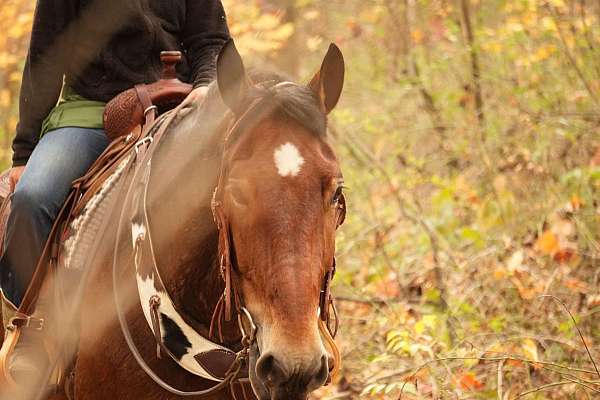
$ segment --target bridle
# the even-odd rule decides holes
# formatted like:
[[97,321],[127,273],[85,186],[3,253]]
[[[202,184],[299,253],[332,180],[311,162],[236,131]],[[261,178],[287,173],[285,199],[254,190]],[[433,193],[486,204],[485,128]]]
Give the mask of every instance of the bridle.
[[[227,151],[234,141],[238,139],[245,127],[247,119],[260,115],[265,111],[259,110],[264,101],[261,97],[252,101],[238,118],[234,119],[227,131],[223,144],[222,159],[216,187],[213,192],[211,207],[214,220],[219,232],[218,244],[219,248],[218,257],[221,276],[225,285],[224,292],[215,309],[211,323],[211,337],[214,332],[214,323],[218,324],[219,336],[222,342],[221,323],[223,319],[228,322],[232,320],[232,307],[234,306],[238,315],[243,305],[243,301],[234,283],[232,276],[233,263],[235,252],[234,246],[232,246],[232,236],[228,218],[223,206],[223,192],[228,170],[226,160]],[[336,271],[336,262],[334,256],[321,284],[319,307],[319,318],[325,323],[332,338],[336,337],[339,327],[339,320],[330,288],[331,283]],[[343,193],[336,205],[336,230],[344,223],[346,212],[346,203]],[[293,83],[283,82],[275,85],[275,87]],[[332,320],[330,310],[333,310],[333,320]]]
[[[250,313],[245,307],[232,275],[235,251],[231,243],[231,231],[226,212],[223,207],[223,185],[227,176],[226,153],[232,139],[240,135],[248,119],[264,112],[261,108],[265,103],[263,98],[253,99],[238,118],[234,113],[230,121],[223,144],[221,167],[211,203],[213,215],[218,231],[218,258],[220,273],[224,283],[224,291],[215,308],[211,322],[209,338],[198,338],[213,345],[213,350],[194,356],[201,366],[206,366],[198,356],[214,361],[215,354],[225,357],[228,367],[222,370],[217,383],[209,389],[198,391],[184,391],[175,388],[161,379],[144,360],[133,340],[125,319],[118,293],[117,274],[118,244],[129,203],[133,201],[132,234],[136,271],[152,276],[154,286],[160,295],[154,295],[147,299],[149,304],[145,304],[140,294],[143,308],[148,307],[147,319],[156,341],[158,358],[164,352],[180,365],[185,368],[164,342],[161,331],[161,303],[167,303],[169,310],[174,307],[160,276],[154,253],[147,214],[146,195],[149,184],[152,155],[164,133],[177,114],[179,107],[162,117],[150,129],[149,135],[136,144],[134,157],[136,167],[125,195],[117,229],[117,243],[115,247],[113,261],[113,291],[120,325],[128,347],[142,370],[156,383],[165,390],[179,396],[209,396],[229,385],[233,398],[248,399],[242,383],[236,389],[233,384],[241,381],[239,376],[243,369],[247,368],[250,349],[255,341],[257,328]],[[341,357],[334,341],[339,325],[338,316],[330,289],[331,280],[335,274],[335,257],[324,276],[320,295],[319,328],[336,360],[332,376],[339,368]],[[234,306],[241,337],[241,350],[235,353],[210,341],[216,328],[223,343],[222,320],[232,321]],[[344,222],[346,209],[343,194],[336,205],[336,229]]]
[[[243,304],[243,298],[240,294],[233,278],[233,274],[235,255],[235,249],[232,243],[232,235],[228,217],[223,206],[224,189],[228,170],[226,160],[227,150],[232,144],[243,132],[246,120],[262,113],[259,109],[263,104],[263,100],[259,98],[252,101],[243,113],[231,123],[224,140],[222,154],[222,159],[216,187],[215,187],[211,203],[212,214],[219,233],[218,244],[218,257],[220,272],[225,286],[223,294],[217,304],[212,316],[209,336],[212,337],[217,329],[219,340],[223,341],[222,328],[222,321],[231,322],[233,313],[233,306],[238,316],[243,315],[252,320],[251,315]],[[339,328],[339,318],[331,290],[331,283],[336,271],[336,261],[334,256],[329,267],[326,272],[321,285],[319,305],[319,328],[334,356],[336,366],[330,375],[335,375],[339,370],[341,359],[338,349],[334,341]],[[346,203],[345,198],[342,193],[336,205],[336,230],[344,223],[346,214]],[[288,84],[284,82],[277,85]]]

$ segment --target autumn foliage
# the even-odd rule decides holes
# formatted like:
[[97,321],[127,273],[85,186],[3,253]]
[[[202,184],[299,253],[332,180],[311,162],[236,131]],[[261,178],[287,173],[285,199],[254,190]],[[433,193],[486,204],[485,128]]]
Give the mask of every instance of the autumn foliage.
[[[600,2],[587,0],[341,0],[324,1],[258,0],[246,2],[226,1],[231,31],[249,64],[282,70],[302,82],[312,75],[330,40],[341,46],[348,66],[345,90],[330,123],[330,137],[341,160],[347,187],[348,219],[339,235],[335,286],[342,322],[340,340],[345,366],[337,380],[314,396],[323,399],[475,399],[586,399],[600,396],[600,323]],[[18,87],[30,29],[33,1],[5,0],[0,3],[0,21],[11,21],[0,37],[0,133],[3,165],[8,166],[10,141],[16,124]]]

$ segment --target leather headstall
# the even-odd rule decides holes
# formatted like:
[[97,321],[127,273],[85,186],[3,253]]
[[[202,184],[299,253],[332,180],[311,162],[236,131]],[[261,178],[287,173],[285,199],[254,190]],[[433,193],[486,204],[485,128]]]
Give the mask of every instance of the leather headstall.
[[[226,158],[227,150],[232,141],[238,137],[245,126],[246,120],[259,114],[263,99],[254,99],[238,119],[233,121],[226,135],[223,147],[223,155],[217,185],[214,191],[211,206],[214,220],[219,232],[218,244],[219,248],[218,257],[221,275],[225,285],[224,292],[214,311],[209,336],[213,337],[215,328],[219,334],[219,340],[223,340],[221,328],[223,319],[228,322],[232,320],[232,309],[234,305],[238,313],[243,304],[232,277],[232,263],[235,258],[235,250],[231,243],[232,235],[228,219],[223,207],[223,187],[225,183],[227,172]],[[333,297],[330,290],[331,282],[335,274],[336,266],[335,256],[324,277],[320,293],[319,312],[319,318],[325,323],[331,337],[335,339],[339,326],[339,320]],[[344,223],[346,212],[346,202],[343,193],[336,205],[336,230]],[[333,309],[333,321],[329,311]]]
[[242,305],[241,300],[232,278],[232,255],[234,250],[231,245],[231,232],[229,222],[223,208],[223,197],[222,188],[227,174],[226,159],[227,150],[233,138],[239,135],[246,121],[249,119],[262,103],[262,99],[256,99],[249,105],[239,118],[234,118],[225,136],[222,152],[222,159],[217,184],[214,190],[211,205],[214,221],[218,230],[218,257],[220,272],[225,286],[223,294],[216,306],[212,318],[209,336],[213,337],[216,328],[218,331],[220,341],[223,342],[222,327],[222,320],[229,322],[232,318],[232,304],[236,306],[236,311],[239,315]]

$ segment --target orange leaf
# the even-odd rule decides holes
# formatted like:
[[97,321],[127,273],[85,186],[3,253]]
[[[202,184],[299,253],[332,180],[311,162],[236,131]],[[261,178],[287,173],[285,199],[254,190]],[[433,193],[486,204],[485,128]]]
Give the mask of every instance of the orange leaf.
[[548,255],[552,255],[559,251],[560,248],[558,239],[555,234],[548,230],[541,235],[536,242],[536,248],[543,254]]
[[460,379],[460,387],[465,390],[480,390],[485,386],[482,382],[478,380],[473,372],[465,372]]
[[590,290],[587,283],[583,281],[573,278],[569,279],[567,279],[564,284],[564,286],[577,293],[579,293],[586,294],[590,292]]
[[573,208],[573,210],[578,210],[583,206],[583,202],[581,198],[577,195],[575,194],[571,197],[570,201]]
[[572,249],[564,248],[566,249],[561,249],[556,252],[553,256],[554,260],[560,263],[565,263],[565,264],[572,260],[575,253]]
[[594,156],[591,160],[590,162],[590,166],[600,166],[600,145],[599,145]]

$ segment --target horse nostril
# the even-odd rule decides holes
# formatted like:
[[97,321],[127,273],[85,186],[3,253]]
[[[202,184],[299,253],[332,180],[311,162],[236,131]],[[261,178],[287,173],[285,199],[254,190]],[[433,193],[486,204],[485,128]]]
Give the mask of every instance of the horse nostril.
[[331,372],[334,368],[335,359],[334,358],[332,355],[329,355],[325,358],[327,359],[328,371],[329,372]]
[[[289,390],[313,391],[326,383],[329,376],[329,367],[328,356],[324,354],[313,359],[309,363],[306,359],[302,364],[293,363],[285,365],[285,360],[277,359],[273,353],[264,353],[257,362],[255,369],[257,377],[262,380],[265,385],[271,389],[284,386]],[[295,364],[295,368],[290,366]],[[291,368],[287,370],[286,366]]]
[[312,381],[314,388],[317,388],[321,386],[326,383],[329,377],[329,372],[332,370],[330,369],[333,364],[333,360],[329,360],[330,357],[323,355],[320,360],[320,367],[317,373],[313,378]]
[[256,373],[258,377],[266,383],[277,384],[283,383],[286,379],[286,375],[281,365],[270,352],[261,356],[256,365]]

